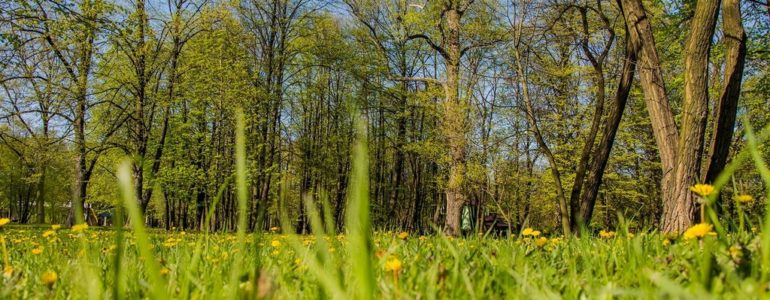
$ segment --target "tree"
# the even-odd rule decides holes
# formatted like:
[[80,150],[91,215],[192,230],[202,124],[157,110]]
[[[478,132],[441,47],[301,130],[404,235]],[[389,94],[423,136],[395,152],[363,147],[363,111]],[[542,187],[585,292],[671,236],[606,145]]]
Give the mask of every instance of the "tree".
[[434,28],[429,28],[442,36],[440,40],[434,40],[427,32],[410,33],[406,36],[408,40],[420,40],[428,44],[444,60],[445,80],[440,80],[425,78],[402,78],[402,80],[417,80],[440,84],[445,92],[444,100],[441,104],[443,112],[443,119],[441,125],[441,133],[448,147],[449,165],[449,173],[445,189],[446,205],[445,231],[451,235],[459,235],[461,212],[467,199],[463,191],[464,174],[466,170],[467,146],[467,119],[468,102],[467,97],[460,95],[460,85],[461,75],[460,64],[464,55],[470,50],[495,44],[501,40],[496,35],[475,36],[463,32],[464,27],[463,18],[467,16],[468,10],[475,2],[474,0],[458,0],[454,1],[443,1],[438,4],[431,3],[426,8],[427,13],[438,15],[433,24]]
[[[669,232],[683,231],[696,221],[696,204],[693,193],[688,189],[694,184],[702,181],[701,176],[704,140],[707,125],[708,93],[708,64],[712,41],[717,19],[720,1],[700,1],[696,4],[694,14],[690,22],[690,31],[686,44],[684,59],[684,98],[680,128],[676,127],[661,71],[661,66],[650,21],[647,17],[640,0],[623,0],[622,5],[627,24],[633,24],[630,28],[631,38],[641,43],[639,62],[640,66],[640,79],[662,161],[663,177],[661,185],[663,200],[662,230]],[[716,124],[715,139],[727,138],[724,131],[732,131],[729,120],[734,119],[735,111],[730,111],[730,105],[726,103],[717,108],[719,119]],[[732,27],[741,28],[740,20],[734,21],[736,14],[730,12],[724,21]],[[740,89],[740,78],[731,78],[727,82],[731,89]],[[739,55],[735,55],[730,58],[734,63],[728,62],[728,66],[742,66]],[[737,101],[737,93],[733,90],[727,101]],[[714,140],[711,144],[718,145],[726,142],[721,140]],[[733,11],[738,4],[726,3]],[[726,154],[716,153],[712,161]],[[735,49],[740,49],[741,42],[737,40]],[[736,29],[728,29],[731,35],[736,33]],[[714,165],[715,171],[720,169],[718,162]]]

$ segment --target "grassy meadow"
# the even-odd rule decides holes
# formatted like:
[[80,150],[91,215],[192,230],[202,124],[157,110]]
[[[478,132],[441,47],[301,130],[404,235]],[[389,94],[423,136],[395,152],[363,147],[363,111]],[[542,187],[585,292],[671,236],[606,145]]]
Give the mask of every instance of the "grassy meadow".
[[[116,242],[117,231],[98,228],[52,229],[10,227],[2,230],[3,272],[0,299],[30,298],[45,299],[83,298],[102,299],[106,297],[207,299],[224,297],[290,299],[345,298],[406,299],[502,299],[522,298],[545,299],[675,298],[692,299],[727,298],[755,299],[767,297],[767,269],[763,267],[757,235],[749,233],[719,238],[708,234],[701,238],[667,237],[660,234],[635,234],[603,232],[601,236],[583,239],[550,237],[536,231],[510,238],[482,237],[451,238],[440,236],[410,236],[405,233],[380,232],[374,235],[370,267],[360,276],[351,256],[363,254],[351,248],[347,235],[299,236],[271,233],[246,236],[244,242],[247,256],[242,254],[237,235],[176,232],[149,232],[148,238],[151,257],[145,257],[135,234],[125,232],[122,252]],[[374,291],[371,295],[357,295],[368,275],[373,279]]]

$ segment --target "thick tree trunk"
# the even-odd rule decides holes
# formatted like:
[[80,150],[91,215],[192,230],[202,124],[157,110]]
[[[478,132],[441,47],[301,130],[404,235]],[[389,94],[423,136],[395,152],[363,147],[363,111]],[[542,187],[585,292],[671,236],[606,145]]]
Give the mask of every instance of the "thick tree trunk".
[[639,41],[641,45],[639,60],[641,83],[662,163],[663,177],[661,187],[663,198],[663,215],[661,227],[664,232],[681,232],[694,223],[696,205],[689,187],[699,182],[704,142],[708,104],[708,61],[719,5],[719,0],[698,1],[694,16],[691,21],[691,30],[685,50],[685,94],[682,112],[681,133],[676,128],[663,81],[651,26],[640,0],[623,0],[622,4],[631,39]]
[[444,112],[444,119],[441,125],[444,136],[447,140],[450,154],[449,176],[445,193],[446,197],[446,233],[450,235],[459,235],[461,231],[461,214],[466,198],[462,190],[465,170],[466,148],[466,139],[465,134],[466,126],[464,102],[459,99],[460,54],[460,26],[461,12],[455,8],[451,8],[446,13],[447,32],[446,34],[448,43],[445,58],[446,66],[445,99],[443,104]]
[[727,49],[725,60],[724,82],[716,106],[715,128],[711,138],[708,157],[708,165],[702,182],[712,183],[725,167],[733,136],[738,102],[740,93],[746,53],[746,36],[742,23],[739,0],[724,0],[722,4],[722,24],[724,39]]
[[708,70],[710,49],[716,23],[720,0],[702,0],[697,3],[694,16],[691,22],[691,31],[686,46],[684,78],[684,102],[682,112],[681,128],[677,150],[676,183],[675,187],[676,195],[675,199],[666,199],[667,202],[674,200],[673,206],[669,205],[669,210],[664,211],[663,230],[669,232],[675,232],[684,231],[694,223],[696,206],[694,195],[689,189],[694,184],[700,182],[702,160],[709,98],[708,93]]
[[640,0],[622,0],[621,2],[626,23],[629,29],[630,38],[640,44],[640,49],[638,57],[638,62],[640,83],[644,92],[644,98],[651,121],[651,124],[661,160],[662,175],[661,189],[663,200],[664,219],[676,218],[671,213],[675,209],[674,205],[676,196],[675,181],[676,154],[678,133],[667,95],[661,69],[651,25]]

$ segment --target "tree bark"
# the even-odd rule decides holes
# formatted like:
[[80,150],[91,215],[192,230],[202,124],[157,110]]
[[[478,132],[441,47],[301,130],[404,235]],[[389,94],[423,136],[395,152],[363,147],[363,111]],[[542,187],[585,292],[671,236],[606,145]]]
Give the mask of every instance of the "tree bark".
[[466,126],[464,103],[459,98],[460,46],[460,26],[461,12],[456,8],[449,8],[446,14],[447,31],[446,66],[445,100],[443,104],[444,118],[441,127],[448,144],[450,155],[449,176],[445,193],[447,202],[446,209],[446,233],[454,236],[461,234],[461,212],[466,200],[462,190],[465,170],[466,146],[465,130]]
[[642,44],[639,59],[641,85],[644,91],[646,104],[651,118],[653,131],[661,158],[663,175],[661,186],[663,201],[663,214],[661,227],[664,232],[680,232],[691,226],[695,220],[695,201],[689,187],[700,181],[701,162],[703,153],[708,103],[708,64],[712,38],[714,33],[719,5],[719,0],[698,1],[691,22],[691,31],[686,44],[684,66],[685,88],[680,131],[676,128],[663,81],[651,26],[640,0],[622,0],[623,11],[632,39],[637,40]]
[[640,0],[622,0],[622,7],[626,23],[629,28],[630,38],[640,44],[638,62],[640,83],[643,89],[646,106],[651,120],[651,124],[661,160],[662,176],[661,185],[664,207],[664,215],[673,210],[675,192],[675,168],[678,131],[676,127],[666,91],[651,25]]
[[694,195],[688,188],[700,181],[708,105],[708,70],[710,49],[717,19],[717,12],[720,4],[720,0],[702,0],[697,3],[694,16],[691,22],[691,31],[686,45],[684,67],[684,100],[680,133],[677,154],[675,197],[666,199],[666,203],[670,203],[666,211],[664,204],[664,215],[662,227],[664,231],[671,232],[683,231],[692,226],[695,220],[695,212],[696,206]]
[[711,138],[708,157],[708,165],[702,182],[712,183],[725,167],[734,130],[738,102],[740,94],[742,78],[745,63],[746,49],[746,36],[742,23],[739,0],[724,0],[722,4],[722,24],[724,39],[727,48],[725,60],[724,82],[716,106],[715,128]]

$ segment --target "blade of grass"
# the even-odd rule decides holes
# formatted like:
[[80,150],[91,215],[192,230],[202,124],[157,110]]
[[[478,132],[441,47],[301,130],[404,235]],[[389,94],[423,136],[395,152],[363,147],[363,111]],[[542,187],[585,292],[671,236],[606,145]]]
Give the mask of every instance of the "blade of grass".
[[239,284],[239,277],[246,248],[247,212],[247,199],[248,195],[246,179],[247,175],[246,164],[245,137],[245,118],[242,109],[238,108],[236,111],[236,129],[235,158],[236,166],[235,171],[236,185],[236,192],[238,204],[238,224],[237,228],[238,252],[235,256],[230,279],[231,298],[235,298]]
[[373,248],[371,223],[369,212],[369,171],[366,126],[363,118],[359,118],[357,129],[358,136],[353,153],[353,167],[350,186],[347,212],[346,216],[349,235],[348,251],[354,279],[356,279],[352,287],[354,293],[353,298],[360,299],[371,299],[375,297],[373,264],[372,259]]
[[147,275],[150,281],[150,290],[151,294],[154,299],[168,299],[167,289],[165,280],[160,273],[160,268],[159,264],[155,259],[152,252],[152,245],[143,223],[143,219],[142,214],[138,205],[138,199],[133,185],[133,181],[131,173],[131,161],[125,160],[120,166],[118,170],[118,181],[124,204],[126,210],[136,239],[136,243],[140,256],[143,260]]

